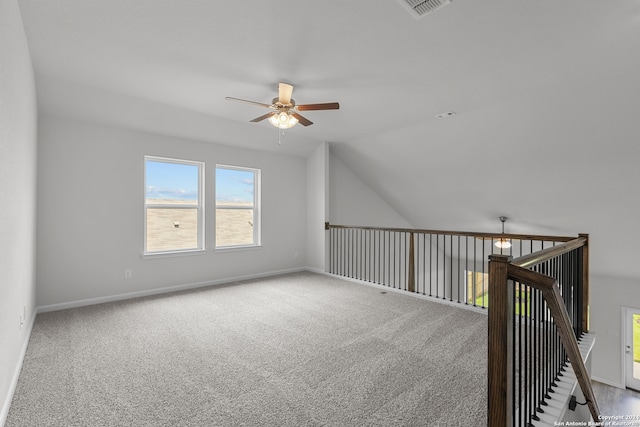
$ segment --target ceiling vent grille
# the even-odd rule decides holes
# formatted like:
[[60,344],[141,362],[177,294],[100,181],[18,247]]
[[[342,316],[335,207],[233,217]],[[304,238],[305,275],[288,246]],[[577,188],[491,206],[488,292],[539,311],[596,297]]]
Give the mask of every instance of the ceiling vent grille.
[[398,2],[404,6],[416,19],[421,18],[425,16],[450,3],[451,3],[451,0],[398,0]]

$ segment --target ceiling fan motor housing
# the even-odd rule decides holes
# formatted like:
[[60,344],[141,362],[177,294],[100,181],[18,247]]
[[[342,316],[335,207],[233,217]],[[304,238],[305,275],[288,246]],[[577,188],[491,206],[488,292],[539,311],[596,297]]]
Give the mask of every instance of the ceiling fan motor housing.
[[280,108],[280,106],[284,107],[291,108],[295,107],[295,101],[294,99],[290,99],[290,103],[288,104],[281,103],[278,97],[276,97],[272,99],[272,104],[276,107]]

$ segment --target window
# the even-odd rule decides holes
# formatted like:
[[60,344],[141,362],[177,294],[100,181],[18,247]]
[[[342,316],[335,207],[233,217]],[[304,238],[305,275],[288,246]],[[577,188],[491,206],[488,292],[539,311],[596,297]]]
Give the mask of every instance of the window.
[[260,170],[232,166],[216,165],[216,248],[228,248],[233,247],[256,246],[260,245],[260,216],[259,212],[260,198]]
[[485,307],[488,306],[488,273],[467,270],[466,273],[465,299],[466,303],[473,305]]
[[[465,299],[466,303],[477,306],[484,307],[489,307],[489,277],[488,273],[467,270],[466,273]],[[526,316],[530,316],[531,306],[531,288],[523,284],[517,283],[514,290],[515,294],[514,306],[515,314],[519,315],[521,313]]]
[[199,162],[145,156],[145,231],[144,254],[150,254],[183,252],[204,250],[203,199],[202,201],[204,164]]

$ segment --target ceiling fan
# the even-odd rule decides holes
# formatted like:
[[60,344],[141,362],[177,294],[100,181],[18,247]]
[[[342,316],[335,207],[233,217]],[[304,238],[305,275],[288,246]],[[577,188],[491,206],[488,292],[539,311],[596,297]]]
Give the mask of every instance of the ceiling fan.
[[296,105],[295,101],[291,98],[293,90],[293,86],[289,84],[280,82],[279,85],[279,96],[273,99],[271,104],[257,102],[231,97],[225,97],[226,100],[236,101],[256,105],[262,107],[272,109],[269,113],[265,114],[250,121],[251,122],[259,122],[266,119],[274,126],[280,129],[287,129],[292,127],[299,123],[306,127],[314,123],[299,114],[300,111],[323,110],[339,109],[339,102]]

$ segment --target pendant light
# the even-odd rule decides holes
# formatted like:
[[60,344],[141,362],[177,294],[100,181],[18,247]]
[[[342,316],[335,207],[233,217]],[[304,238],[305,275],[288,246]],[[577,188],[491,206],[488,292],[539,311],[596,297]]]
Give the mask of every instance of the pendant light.
[[[507,239],[503,237],[495,243],[495,246],[501,249],[506,249],[511,247],[512,246],[511,242]],[[502,223],[502,234],[504,235],[505,231],[504,230],[504,225],[508,218],[505,216],[500,216],[499,218]]]

